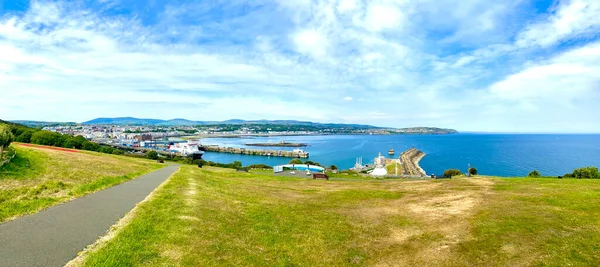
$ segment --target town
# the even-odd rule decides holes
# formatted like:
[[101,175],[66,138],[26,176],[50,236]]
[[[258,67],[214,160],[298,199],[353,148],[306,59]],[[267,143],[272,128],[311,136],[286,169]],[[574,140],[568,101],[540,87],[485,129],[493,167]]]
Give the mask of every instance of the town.
[[399,129],[368,126],[342,125],[307,125],[285,124],[229,124],[182,126],[133,125],[99,124],[68,124],[43,126],[43,130],[76,136],[82,136],[91,141],[103,144],[130,147],[144,147],[144,142],[160,140],[164,141],[173,140],[225,137],[266,136],[323,135],[335,135],[339,134],[364,135],[407,134],[442,134],[453,133],[452,130],[425,127],[405,128]]

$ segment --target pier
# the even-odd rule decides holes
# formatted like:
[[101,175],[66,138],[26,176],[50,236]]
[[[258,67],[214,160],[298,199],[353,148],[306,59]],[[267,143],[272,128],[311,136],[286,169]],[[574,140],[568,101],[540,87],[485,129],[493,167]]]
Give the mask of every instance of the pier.
[[309,153],[305,151],[297,151],[275,150],[262,150],[242,148],[224,147],[219,146],[215,145],[211,145],[209,146],[204,146],[205,150],[211,152],[229,153],[236,154],[252,155],[265,156],[284,157],[299,158],[309,158]]
[[408,175],[418,175],[427,176],[426,172],[419,166],[419,161],[427,154],[415,148],[412,148],[407,150],[400,155],[400,161],[402,165],[403,174]]

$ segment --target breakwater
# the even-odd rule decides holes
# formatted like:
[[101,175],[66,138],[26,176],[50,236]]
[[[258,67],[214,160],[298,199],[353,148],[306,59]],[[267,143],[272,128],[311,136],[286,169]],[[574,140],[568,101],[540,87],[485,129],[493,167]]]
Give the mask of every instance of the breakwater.
[[267,156],[280,157],[303,158],[309,158],[309,153],[305,151],[296,151],[274,150],[262,150],[242,148],[224,147],[216,145],[210,145],[208,146],[204,146],[204,150],[211,152],[227,153],[238,154],[250,155]]
[[247,146],[266,147],[305,147],[309,145],[302,143],[291,143],[281,142],[279,143],[249,143],[245,145]]
[[407,150],[400,155],[400,161],[402,165],[403,173],[407,175],[420,175],[427,176],[426,172],[420,167],[419,162],[426,154],[418,149],[412,148]]

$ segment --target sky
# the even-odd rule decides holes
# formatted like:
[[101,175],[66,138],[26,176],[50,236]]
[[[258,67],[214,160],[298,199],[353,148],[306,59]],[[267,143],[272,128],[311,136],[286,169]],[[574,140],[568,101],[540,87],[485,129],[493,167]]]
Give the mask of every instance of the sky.
[[291,119],[321,122],[357,123],[391,127],[423,126],[453,128],[460,131],[600,133],[600,0],[551,1],[517,0],[506,1],[472,0],[259,0],[147,1],[109,0],[44,1],[0,0],[0,119],[81,122],[100,117],[183,118],[193,120],[262,119]]

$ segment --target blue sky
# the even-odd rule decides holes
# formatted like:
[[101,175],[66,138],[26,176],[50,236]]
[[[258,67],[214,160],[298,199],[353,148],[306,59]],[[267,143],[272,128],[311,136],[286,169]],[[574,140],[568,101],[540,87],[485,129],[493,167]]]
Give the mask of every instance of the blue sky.
[[46,1],[0,0],[0,118],[80,122],[99,117],[129,116],[167,119],[184,118],[195,120],[256,119],[293,119],[326,122],[359,123],[397,127],[426,126],[447,127],[465,131],[520,132],[600,132],[600,0],[553,1],[421,0],[306,0],[136,1],[114,0]]

